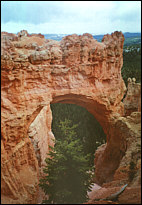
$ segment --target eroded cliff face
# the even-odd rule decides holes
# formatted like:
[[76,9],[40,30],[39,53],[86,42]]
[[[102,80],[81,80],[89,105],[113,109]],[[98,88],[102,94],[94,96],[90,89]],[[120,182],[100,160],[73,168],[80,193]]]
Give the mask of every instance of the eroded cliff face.
[[[116,198],[116,204],[141,204],[141,112],[132,112],[129,116],[123,117],[119,117],[116,119],[114,119],[113,125],[110,134],[111,138],[113,135],[114,144],[120,147],[119,154],[117,148],[112,149],[104,144],[99,147],[95,154],[95,163],[96,169],[95,173],[96,179],[95,181],[99,183],[104,180],[105,173],[110,172],[115,173],[109,176],[112,178],[101,185],[103,186],[98,190],[94,190],[90,199],[88,202],[90,204],[98,204],[98,199],[102,199],[99,204],[107,204],[115,202],[105,198],[112,196],[110,195],[117,193],[125,184],[129,184],[126,188],[123,193]],[[120,161],[119,166],[117,160],[115,161],[116,157],[123,155],[122,159]],[[106,167],[101,165],[105,163],[107,164],[110,159],[112,166]],[[103,174],[98,173],[101,169]],[[113,154],[113,160],[111,159],[111,154]],[[108,150],[109,150],[107,154],[104,153]],[[115,167],[115,172],[112,171]]]
[[52,132],[51,131],[52,115],[49,104],[48,106],[45,106],[40,112],[35,119],[31,124],[28,131],[28,135],[31,140],[31,141],[33,145],[36,156],[36,157],[38,160],[38,165],[39,167],[43,167],[45,164],[45,160],[47,157],[47,156],[49,145],[52,146],[54,146],[54,142],[53,141],[55,138]]
[[51,131],[51,126],[52,116],[50,108],[50,103],[73,103],[85,107],[99,121],[107,135],[107,142],[102,153],[99,157],[103,170],[99,169],[99,163],[97,164],[99,171],[96,176],[99,183],[103,183],[112,179],[113,175],[126,151],[125,143],[120,143],[125,140],[121,134],[116,137],[114,121],[124,114],[124,106],[121,100],[123,98],[126,88],[121,75],[121,69],[123,62],[123,47],[124,37],[121,32],[115,32],[110,35],[105,35],[101,43],[97,42],[91,34],[84,34],[79,36],[75,34],[64,37],[60,42],[44,39],[41,34],[33,35],[29,35],[26,31],[22,31],[18,35],[10,34],[3,32],[1,36],[2,43],[1,62],[1,72],[2,78],[1,89],[2,107],[1,111],[2,149],[2,203],[36,203],[38,198],[38,191],[39,167],[44,165],[44,160],[48,151],[54,137]]
[[[128,85],[127,92],[126,96],[123,101],[124,105],[124,116],[114,118],[113,122],[112,122],[110,131],[109,138],[111,138],[111,147],[112,145],[112,140],[114,145],[113,148],[108,146],[110,144],[104,144],[99,147],[95,154],[95,164],[96,168],[95,173],[96,178],[95,182],[102,184],[102,187],[98,190],[94,191],[91,198],[88,203],[91,204],[96,204],[98,203],[97,199],[104,199],[111,196],[111,194],[114,194],[121,189],[123,184],[128,184],[128,185],[122,194],[116,198],[116,204],[141,204],[141,91],[141,84],[136,82],[136,78],[128,78]],[[104,204],[113,203],[113,201],[107,200],[101,200],[100,203]],[[108,178],[105,182],[105,173],[107,174],[108,172],[113,174]],[[110,159],[112,166],[107,167],[108,162]],[[119,156],[121,159],[118,164],[118,160]],[[110,158],[113,153],[113,160]],[[103,174],[100,174],[100,169],[101,169]],[[101,166],[105,164],[106,162],[106,166]],[[119,149],[115,148],[116,145]],[[104,153],[107,152],[107,154]]]

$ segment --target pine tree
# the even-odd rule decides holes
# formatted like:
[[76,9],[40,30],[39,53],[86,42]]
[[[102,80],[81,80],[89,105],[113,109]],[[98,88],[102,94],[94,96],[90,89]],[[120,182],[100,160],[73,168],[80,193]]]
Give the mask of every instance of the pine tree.
[[59,126],[60,121],[65,121],[66,118],[71,120],[72,126],[73,124],[77,124],[79,125],[75,128],[76,134],[81,141],[83,146],[83,150],[85,154],[90,154],[90,165],[94,165],[94,154],[97,149],[97,147],[106,142],[106,136],[101,126],[91,113],[90,113],[84,108],[80,106],[74,104],[70,104],[54,103],[56,104],[51,104],[52,113],[53,117],[52,126],[52,130],[57,139],[58,139],[62,136],[61,134],[61,130]]
[[77,125],[70,126],[71,122],[68,120],[64,120],[66,121],[60,123],[60,127],[62,134],[61,139],[55,140],[55,147],[51,147],[51,151],[49,152],[49,156],[46,160],[46,166],[43,171],[44,171],[45,175],[40,181],[40,186],[48,197],[48,200],[46,200],[42,203],[65,204],[74,204],[81,203],[85,202],[88,198],[87,193],[90,189],[92,184],[91,180],[92,178],[92,167],[89,167],[89,155],[84,156],[83,147],[79,139],[77,139],[75,129]]

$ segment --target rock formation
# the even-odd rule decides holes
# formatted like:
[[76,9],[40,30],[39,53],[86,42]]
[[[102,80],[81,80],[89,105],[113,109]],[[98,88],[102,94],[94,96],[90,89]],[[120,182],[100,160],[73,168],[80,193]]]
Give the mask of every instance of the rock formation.
[[136,79],[134,78],[128,78],[128,83],[127,94],[123,101],[125,109],[125,116],[129,115],[133,112],[137,111],[141,112],[141,85],[140,83],[136,83]]
[[45,160],[47,156],[49,145],[52,146],[54,146],[54,144],[52,140],[54,140],[54,136],[52,132],[51,131],[51,126],[52,120],[51,115],[52,117],[51,111],[49,107],[50,106],[45,106],[40,112],[35,119],[31,124],[28,131],[28,135],[31,140],[32,143],[36,154],[36,158],[38,159],[38,163],[39,167],[41,167],[45,165]]
[[[104,199],[104,195],[108,197],[111,195],[111,190],[115,190],[114,194],[117,188],[119,190],[123,184],[128,183],[128,186],[122,195],[119,196],[117,202],[120,204],[141,204],[141,112],[132,112],[130,116],[123,117],[119,117],[114,120],[110,135],[110,139],[113,135],[114,144],[115,143],[120,147],[120,151],[119,156],[123,155],[121,160],[110,181],[103,184],[101,189],[94,193],[94,198],[93,196],[90,203],[94,203],[95,199],[100,198]],[[104,181],[105,175],[99,173],[101,168],[102,173],[106,173],[112,169],[112,172],[117,162],[112,161],[112,168],[111,166],[107,168],[102,166],[101,164],[107,163],[109,159],[107,159],[109,155],[105,155],[107,147],[110,151],[112,149],[107,146],[102,144],[98,149],[95,154],[95,158],[96,172],[95,170],[96,178],[96,182]],[[115,158],[118,154],[114,149],[113,155],[115,160]],[[125,154],[121,153],[125,152]]]
[[78,35],[74,34],[65,37],[59,42],[52,40],[45,40],[41,34],[33,35],[29,35],[27,31],[21,31],[18,35],[10,34],[3,32],[1,36],[2,43],[1,52],[1,111],[1,116],[2,174],[2,203],[22,203],[24,204],[37,203],[39,190],[38,189],[38,183],[40,171],[39,167],[44,165],[44,160],[54,137],[51,131],[51,126],[52,116],[50,108],[50,103],[70,103],[77,104],[86,108],[100,123],[107,135],[107,144],[103,146],[96,160],[96,179],[99,184],[112,180],[115,172],[118,168],[121,161],[127,149],[127,143],[123,132],[119,126],[123,120],[121,118],[124,114],[124,105],[121,101],[126,90],[124,82],[121,76],[121,70],[123,63],[123,49],[124,37],[121,32],[115,32],[110,35],[105,35],[101,43],[96,41],[91,34]]

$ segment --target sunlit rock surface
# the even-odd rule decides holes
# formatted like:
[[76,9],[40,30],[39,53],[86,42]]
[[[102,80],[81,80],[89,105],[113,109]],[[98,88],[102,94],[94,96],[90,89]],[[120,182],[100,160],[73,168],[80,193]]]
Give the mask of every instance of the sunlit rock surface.
[[115,32],[110,35],[105,35],[101,43],[96,41],[91,34],[76,35],[75,34],[64,37],[60,42],[44,39],[42,34],[29,35],[28,32],[23,30],[16,35],[2,32],[1,39],[1,132],[2,136],[1,140],[2,150],[2,203],[36,203],[38,199],[38,193],[39,167],[44,165],[44,159],[49,150],[48,146],[53,144],[52,140],[54,137],[51,131],[51,126],[52,116],[50,108],[50,103],[73,103],[85,107],[99,122],[107,135],[107,144],[101,149],[103,150],[99,156],[99,162],[95,165],[99,172],[96,172],[96,179],[100,184],[112,180],[115,171],[119,166],[120,162],[126,151],[125,142],[124,136],[116,132],[120,130],[115,125],[124,114],[124,105],[121,101],[126,90],[124,82],[121,76],[121,70],[123,63],[123,49],[124,37],[121,32]]

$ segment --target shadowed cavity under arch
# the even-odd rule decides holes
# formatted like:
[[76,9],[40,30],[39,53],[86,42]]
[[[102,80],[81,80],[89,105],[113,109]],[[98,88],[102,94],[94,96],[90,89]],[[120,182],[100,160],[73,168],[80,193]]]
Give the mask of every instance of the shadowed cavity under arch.
[[99,123],[90,112],[88,112],[85,108],[75,104],[71,104],[53,103],[55,104],[51,104],[52,116],[53,117],[52,122],[52,131],[56,139],[59,139],[61,136],[61,130],[59,126],[60,122],[61,121],[65,121],[66,119],[71,121],[71,126],[75,125],[76,124],[78,125],[75,131],[76,131],[77,137],[81,140],[84,150],[85,154],[91,154],[91,163],[93,166],[94,162],[94,154],[97,148],[97,147],[106,142],[106,136],[100,124]]

